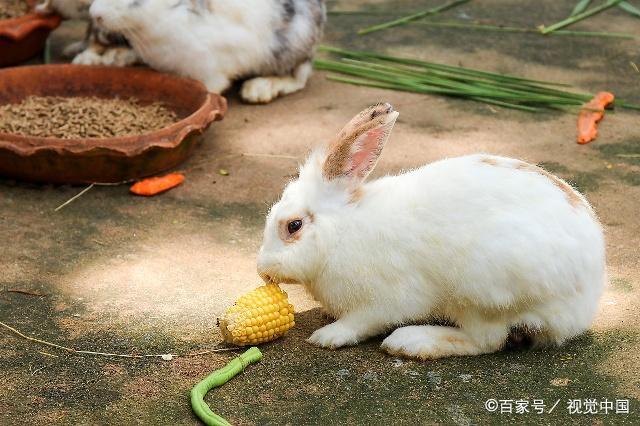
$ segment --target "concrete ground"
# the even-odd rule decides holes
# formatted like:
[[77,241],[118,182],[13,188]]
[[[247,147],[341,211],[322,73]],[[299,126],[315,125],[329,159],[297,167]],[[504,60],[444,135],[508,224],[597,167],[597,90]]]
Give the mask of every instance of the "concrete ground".
[[[215,319],[238,296],[258,284],[254,256],[260,244],[264,215],[311,146],[327,141],[357,112],[373,102],[389,101],[402,113],[375,175],[395,172],[445,157],[482,151],[517,157],[542,165],[573,182],[591,201],[606,228],[610,282],[592,331],[560,348],[531,351],[509,351],[483,356],[420,362],[392,358],[378,350],[381,337],[352,348],[330,351],[309,346],[304,339],[329,320],[300,287],[284,285],[297,309],[296,328],[283,339],[262,346],[264,360],[206,398],[214,411],[239,424],[640,424],[640,345],[638,304],[640,300],[640,114],[621,110],[605,115],[597,142],[581,147],[575,143],[575,114],[515,112],[468,101],[355,87],[327,81],[325,73],[317,72],[304,91],[263,106],[242,105],[235,92],[229,93],[230,109],[225,121],[214,125],[193,157],[179,169],[188,175],[184,186],[151,200],[129,196],[127,186],[97,187],[57,213],[53,210],[82,188],[33,185],[0,179],[0,320],[34,337],[83,350],[140,354],[189,353],[218,347],[222,340]],[[132,359],[71,354],[22,339],[0,328],[0,424],[198,424],[190,409],[188,394],[194,384],[238,354],[230,351],[164,361],[158,358]],[[325,38],[326,44],[378,51],[568,83],[587,91],[609,90],[629,102],[640,103],[640,75],[631,62],[640,65],[640,40],[493,33],[412,25],[362,37],[353,35],[357,28],[387,19],[379,16],[331,15]],[[554,23],[568,15],[574,1],[482,1],[459,6],[437,19],[526,26]],[[640,21],[616,8],[576,25],[574,29],[622,31],[640,36]],[[630,399],[630,414],[568,414],[568,399]],[[552,413],[489,413],[483,404],[487,399],[544,400],[547,412],[560,399]],[[389,10],[391,1],[330,1],[332,10]],[[70,23],[53,34],[54,52],[83,29]],[[399,14],[441,4],[442,0],[392,2]],[[8,291],[15,289],[43,293],[43,298]]]

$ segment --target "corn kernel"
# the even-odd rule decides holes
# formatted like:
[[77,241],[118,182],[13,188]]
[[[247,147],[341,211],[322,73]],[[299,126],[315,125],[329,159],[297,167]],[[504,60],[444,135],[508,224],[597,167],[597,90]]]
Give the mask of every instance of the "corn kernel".
[[258,344],[273,340],[285,334],[294,325],[294,308],[288,301],[286,292],[282,291],[277,284],[266,284],[240,297],[233,306],[228,308],[219,323],[223,337],[226,342],[241,346]]

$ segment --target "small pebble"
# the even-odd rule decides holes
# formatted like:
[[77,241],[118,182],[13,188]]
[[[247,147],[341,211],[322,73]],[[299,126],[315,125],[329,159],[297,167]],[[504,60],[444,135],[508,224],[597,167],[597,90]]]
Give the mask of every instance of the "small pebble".
[[462,381],[466,383],[471,381],[470,380],[472,379],[472,375],[470,374],[460,374],[459,377]]
[[371,370],[367,370],[363,375],[363,379],[366,380],[377,380],[378,374]]
[[340,377],[345,377],[349,375],[350,374],[349,370],[345,369],[341,369],[337,371],[337,375]]
[[429,382],[433,383],[433,384],[437,385],[441,384],[442,380],[442,379],[439,373],[433,371],[429,371],[428,373],[427,371],[427,375]]

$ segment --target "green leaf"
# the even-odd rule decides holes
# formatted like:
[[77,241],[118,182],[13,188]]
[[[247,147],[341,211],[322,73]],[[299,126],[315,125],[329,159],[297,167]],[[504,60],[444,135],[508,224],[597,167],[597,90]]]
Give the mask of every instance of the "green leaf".
[[[348,50],[327,46],[320,46],[318,50],[340,56],[340,60],[324,59],[317,58],[313,63],[316,69],[343,75],[330,74],[327,78],[333,81],[361,86],[425,94],[432,94],[460,98],[523,111],[534,112],[544,109],[565,112],[574,112],[584,107],[585,103],[593,98],[593,94],[576,92],[561,89],[557,83],[525,79],[517,76],[499,74],[456,66],[447,65],[407,58],[402,58],[370,52]],[[640,108],[617,100],[617,105],[625,108],[636,109]]]
[[622,0],[610,0],[605,3],[587,10],[574,16],[572,16],[561,21],[548,27],[544,27],[540,30],[542,34],[548,34],[552,32],[570,25],[589,17],[602,12],[622,2]]
[[412,21],[424,18],[424,17],[436,14],[464,3],[468,2],[470,0],[454,0],[437,7],[407,16],[391,21],[365,28],[358,31],[358,34],[361,35],[383,30],[394,27],[406,24]]
[[620,8],[633,15],[640,18],[640,9],[639,9],[631,4],[627,1],[623,1],[618,5]]
[[[518,27],[476,24],[472,24],[461,22],[446,22],[420,21],[411,23],[414,24],[435,27],[472,29],[472,30],[501,32],[514,33],[524,33],[541,35],[538,29]],[[631,39],[636,38],[633,34],[616,32],[594,31],[580,31],[558,30],[551,34],[556,35],[586,37],[619,38]]]
[[585,11],[591,2],[593,0],[580,0],[575,6],[570,15],[570,16],[574,16],[579,14]]

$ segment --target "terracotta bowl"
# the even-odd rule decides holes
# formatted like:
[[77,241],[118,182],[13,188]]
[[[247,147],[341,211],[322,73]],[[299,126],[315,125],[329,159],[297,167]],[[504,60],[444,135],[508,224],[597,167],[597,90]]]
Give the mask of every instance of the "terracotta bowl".
[[59,183],[107,183],[124,182],[155,174],[174,167],[186,159],[191,153],[204,130],[214,121],[222,119],[226,110],[226,98],[208,92],[204,85],[196,81],[140,68],[93,67],[73,65],[45,65],[12,68],[0,70],[0,104],[16,103],[29,96],[94,96],[102,98],[135,98],[144,103],[162,102],[177,114],[181,120],[163,129],[140,135],[98,139],[69,139],[28,137],[0,132],[0,175],[25,181]]
[[[62,18],[56,15],[42,16],[33,12],[17,18],[0,20],[0,67],[4,67],[21,63],[37,55],[42,52],[45,46],[46,40],[51,31],[59,26]],[[32,12],[34,8],[37,0],[27,0]]]

